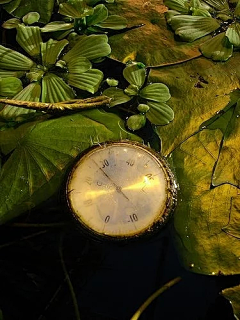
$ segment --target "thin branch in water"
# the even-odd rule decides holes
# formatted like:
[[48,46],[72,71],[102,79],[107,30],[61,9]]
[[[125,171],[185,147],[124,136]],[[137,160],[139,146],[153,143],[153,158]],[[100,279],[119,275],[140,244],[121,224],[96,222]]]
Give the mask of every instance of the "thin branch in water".
[[109,104],[111,100],[112,99],[106,96],[99,96],[97,97],[89,98],[85,99],[81,99],[65,101],[61,102],[51,103],[36,102],[20,100],[8,99],[0,99],[0,103],[6,104],[27,109],[32,109],[40,111],[50,112],[63,111],[71,111],[97,108]]
[[152,294],[140,307],[132,317],[130,320],[138,320],[141,315],[144,311],[152,302],[155,299],[162,293],[168,289],[170,288],[181,280],[181,277],[177,277],[167,283],[159,289]]
[[63,236],[61,236],[60,241],[59,248],[59,252],[61,263],[65,277],[66,281],[68,285],[73,302],[76,319],[76,320],[80,320],[80,315],[77,301],[73,286],[71,280],[67,271],[67,270],[63,257],[62,244],[63,240]]

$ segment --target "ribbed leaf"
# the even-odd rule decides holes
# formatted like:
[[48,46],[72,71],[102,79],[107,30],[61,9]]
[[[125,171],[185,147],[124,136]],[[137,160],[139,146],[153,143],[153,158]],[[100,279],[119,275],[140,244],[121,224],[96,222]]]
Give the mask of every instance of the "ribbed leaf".
[[123,29],[127,27],[127,19],[123,17],[116,15],[110,15],[107,19],[100,23],[96,24],[98,26],[102,28],[110,29],[115,30],[119,30]]
[[200,49],[202,53],[205,57],[210,58],[215,61],[225,61],[229,59],[232,55],[233,51],[233,46],[225,35],[225,33],[222,33],[207,41],[202,45],[201,44]]
[[111,51],[111,49],[108,43],[108,37],[105,35],[92,35],[88,36],[81,36],[72,49],[64,56],[64,60],[68,62],[69,61],[74,58],[78,57],[80,55],[85,57],[89,59],[90,60],[95,59],[109,55]]
[[134,64],[132,64],[123,69],[123,75],[124,77],[130,84],[135,85],[139,88],[141,88],[144,83],[146,76],[146,70],[144,66],[138,63]]
[[25,73],[24,71],[11,71],[0,69],[0,78],[13,77],[21,78]]
[[188,14],[189,10],[189,1],[187,0],[165,0],[164,3],[167,7],[173,10],[175,10],[181,13],[182,14]]
[[219,11],[229,10],[229,8],[227,0],[204,0],[205,2],[214,8]]
[[95,7],[94,6],[94,10],[93,14],[86,18],[86,22],[88,26],[95,25],[107,19],[108,15],[108,10],[105,5],[101,4],[100,4]]
[[123,90],[115,87],[112,87],[105,90],[104,89],[103,95],[105,95],[111,98],[111,100],[109,106],[109,107],[113,107],[120,104],[128,102],[132,98],[125,94]]
[[16,51],[12,50],[0,45],[0,68],[2,69],[18,71],[19,70],[28,70],[32,67],[34,63],[33,61],[22,54]]
[[[0,117],[6,119],[4,120],[12,121],[16,121],[20,122],[24,120],[27,116],[36,112],[35,110],[25,109],[20,107],[16,107],[9,105],[8,105],[4,107],[4,108],[0,113]],[[26,87],[12,99],[19,100],[33,101],[37,102],[40,100],[41,90],[41,86],[36,82],[30,84]]]
[[63,21],[55,21],[47,24],[42,28],[41,29],[42,32],[48,32],[61,31],[73,29],[74,25],[73,23],[66,23]]
[[68,43],[68,42],[66,39],[59,41],[51,39],[44,43],[41,43],[41,50],[42,60],[42,64],[47,67],[54,65],[56,62],[58,57],[62,51]]
[[147,103],[150,108],[149,110],[146,114],[147,119],[152,123],[156,125],[166,125],[174,119],[174,113],[172,109],[166,104],[162,102],[161,103],[153,102],[148,101]]
[[67,64],[67,68],[69,73],[73,73],[78,74],[83,73],[91,69],[92,65],[90,61],[86,58],[81,56],[74,58],[70,60]]
[[13,29],[17,27],[21,22],[19,19],[15,18],[12,18],[6,21],[2,24],[2,27],[6,29]]
[[6,97],[12,97],[22,90],[22,83],[18,78],[12,77],[0,78],[0,95]]
[[82,18],[90,15],[93,14],[93,8],[88,7],[83,0],[75,0],[74,1],[70,1],[63,3],[62,2],[59,6],[59,13],[66,16],[74,18]]
[[92,69],[80,74],[72,73],[68,73],[68,83],[73,86],[91,93],[95,93],[98,89],[103,79],[103,74],[100,70],[96,69]]
[[234,15],[239,18],[240,18],[240,1],[238,1],[236,7],[234,11]]
[[[35,123],[32,127],[26,129],[21,126],[15,131],[18,141],[17,146],[8,159],[1,170],[0,183],[0,225],[10,220],[25,211],[35,206],[48,198],[58,191],[63,182],[67,170],[79,153],[97,143],[112,140],[129,139],[141,141],[138,137],[129,133],[125,130],[123,121],[115,114],[103,112],[99,110],[95,109],[39,123]],[[8,139],[8,132],[0,132],[0,146],[5,137]]]
[[146,119],[145,115],[141,114],[136,114],[138,115],[133,115],[128,118],[127,120],[127,124],[128,128],[134,131],[134,130],[138,130],[142,128],[145,124],[146,123]]
[[17,28],[17,34],[16,39],[20,46],[30,55],[34,57],[34,56],[38,56],[40,53],[40,45],[42,41],[40,28],[38,27],[30,26],[32,27],[21,25],[23,24],[19,24]]
[[141,90],[139,94],[141,97],[146,99],[149,100],[157,102],[165,102],[169,100],[171,96],[169,92],[169,90],[167,86],[161,83],[154,83],[145,87]]
[[228,28],[226,32],[226,36],[227,36],[231,44],[238,47],[240,46],[240,23],[237,23],[237,22],[228,27]]
[[219,22],[215,19],[210,17],[194,16],[181,15],[177,15],[173,17],[172,16],[171,23],[170,21],[171,26],[177,35],[179,35],[183,40],[191,42],[208,34],[214,31],[220,27],[220,26]]
[[42,92],[41,101],[44,102],[56,102],[74,99],[75,95],[72,89],[59,77],[51,73],[49,73],[43,77],[42,82]]
[[37,12],[30,12],[28,13],[24,16],[23,16],[22,20],[24,24],[29,25],[30,25],[39,21],[40,17],[39,13]]

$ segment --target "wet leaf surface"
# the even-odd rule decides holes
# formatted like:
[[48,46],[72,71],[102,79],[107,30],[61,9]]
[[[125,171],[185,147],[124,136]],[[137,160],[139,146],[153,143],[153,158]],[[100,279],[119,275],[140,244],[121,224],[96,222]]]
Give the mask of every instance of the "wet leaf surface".
[[[135,136],[130,134],[123,129],[124,125],[122,121],[118,116],[98,110],[92,110],[90,111],[76,114],[34,124],[22,134],[22,127],[1,132],[0,137],[2,152],[6,151],[10,152],[14,148],[7,161],[3,166],[1,171],[0,198],[0,224],[6,222],[47,199],[58,190],[63,180],[64,175],[68,166],[73,163],[74,158],[81,152],[95,143],[110,140],[129,138],[139,139]],[[6,142],[9,136],[14,131],[16,143],[12,143],[12,149],[6,149]]]

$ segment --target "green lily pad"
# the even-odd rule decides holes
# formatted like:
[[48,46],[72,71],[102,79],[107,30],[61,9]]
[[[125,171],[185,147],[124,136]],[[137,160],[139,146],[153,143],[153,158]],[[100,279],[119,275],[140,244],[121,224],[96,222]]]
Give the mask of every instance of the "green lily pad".
[[233,52],[233,46],[225,35],[225,33],[221,33],[211,39],[206,41],[206,42],[199,47],[201,51],[205,57],[210,58],[215,61],[226,61],[232,56]]
[[39,27],[29,26],[25,26],[21,24],[19,24],[17,28],[17,34],[16,39],[20,46],[31,56],[35,57],[40,55],[40,50],[41,46],[40,46],[42,41],[40,28]]
[[125,33],[118,34],[110,37],[109,42],[112,49],[111,58],[118,60],[124,63],[128,62],[129,60],[142,62],[147,66],[160,66],[178,63],[200,56],[200,53],[198,49],[199,44],[207,39],[201,39],[193,43],[188,43],[181,41],[176,41],[173,33],[167,25],[165,17],[165,12],[167,12],[167,7],[163,4],[163,0],[158,0],[156,4],[148,1],[144,2],[140,0],[119,0],[113,5],[108,5],[109,12],[112,14],[119,14],[120,11],[122,16],[128,20],[128,27],[135,27]]
[[177,15],[171,18],[170,24],[173,29],[176,32],[174,33],[178,35],[185,41],[187,41],[191,42],[197,39],[209,34],[219,28],[220,26],[219,22],[215,19],[210,17],[197,16],[183,15]]
[[111,49],[108,43],[108,37],[105,35],[94,35],[86,36],[84,35],[79,37],[79,39],[71,50],[64,56],[64,61],[68,62],[72,59],[77,58],[75,57],[82,56],[87,58],[90,60],[97,59],[109,55],[111,51]]
[[228,94],[240,86],[239,80],[240,76],[239,53],[235,53],[233,57],[223,64],[217,64],[210,60],[202,57],[179,65],[171,66],[167,68],[157,68],[150,71],[148,81],[153,82],[159,82],[167,85],[171,94],[171,98],[167,104],[173,109],[175,116],[174,120],[168,126],[157,128],[157,131],[162,140],[162,151],[164,155],[171,153],[177,146],[197,131],[203,122],[211,118],[226,106],[230,99]]
[[45,67],[49,67],[54,65],[56,62],[63,49],[68,45],[68,41],[66,39],[59,41],[51,39],[50,38],[47,42],[43,43],[41,43],[41,47],[42,63]]
[[67,80],[70,85],[76,87],[80,89],[85,90],[91,93],[95,93],[98,90],[101,83],[103,79],[103,72],[97,69],[91,69],[83,73],[69,73],[67,77]]
[[145,126],[146,120],[146,119],[145,115],[141,114],[136,114],[138,115],[133,115],[128,118],[127,121],[127,127],[131,130],[136,131],[134,130],[138,130]]
[[30,59],[22,54],[18,52],[0,45],[0,68],[2,69],[18,71],[29,70],[34,64],[34,62]]
[[[124,128],[122,120],[116,115],[95,109],[56,119],[34,124],[27,131],[21,126],[17,129],[10,129],[0,133],[0,148],[2,148],[2,142],[9,137],[8,132],[13,130],[18,141],[15,149],[10,156],[6,163],[2,167],[0,179],[0,225],[14,218],[45,200],[58,191],[63,182],[64,177],[67,169],[73,163],[74,159],[78,154],[94,144],[109,140],[129,139],[140,140],[137,136],[129,134]],[[21,133],[24,129],[24,135]]]
[[94,10],[92,14],[86,18],[87,27],[88,26],[95,25],[107,19],[108,15],[108,10],[105,5],[101,4],[95,6],[93,10]]
[[42,90],[41,101],[44,102],[57,102],[61,101],[70,100],[74,98],[75,96],[74,92],[71,87],[68,86],[63,80],[63,79],[54,74],[50,73],[48,73],[43,77],[42,82]]
[[[6,121],[12,121],[21,122],[25,120],[26,118],[31,117],[35,114],[36,110],[27,109],[19,107],[15,107],[10,105],[6,105],[0,113],[0,117]],[[21,91],[16,95],[12,99],[19,100],[25,100],[30,101],[39,102],[41,93],[41,86],[37,82],[33,83],[32,83],[27,86]]]
[[123,90],[115,87],[112,87],[105,90],[104,89],[103,95],[105,95],[111,98],[111,100],[109,106],[109,107],[113,107],[120,104],[128,102],[130,99],[131,101],[131,97],[125,94]]
[[174,118],[174,113],[171,107],[169,107],[166,103],[162,102],[147,101],[147,105],[149,106],[149,110],[146,114],[147,119],[153,124],[158,125],[166,125],[170,123]]
[[18,78],[12,77],[7,77],[5,78],[0,78],[0,96],[8,97],[12,97],[22,90],[22,83]]
[[146,71],[145,66],[139,65],[138,63],[134,63],[124,68],[123,73],[124,78],[132,85],[134,85],[140,88],[142,87],[145,81],[146,75]]
[[161,83],[154,83],[148,85],[141,90],[139,94],[141,97],[151,101],[160,102],[165,102],[169,100],[171,96],[169,90],[167,86]]
[[237,47],[240,47],[240,23],[235,23],[231,25],[227,28],[226,35],[228,39],[231,44]]
[[237,320],[239,320],[240,318],[240,285],[233,287],[222,290],[221,294],[227,299],[228,299],[232,306],[234,315],[236,319]]

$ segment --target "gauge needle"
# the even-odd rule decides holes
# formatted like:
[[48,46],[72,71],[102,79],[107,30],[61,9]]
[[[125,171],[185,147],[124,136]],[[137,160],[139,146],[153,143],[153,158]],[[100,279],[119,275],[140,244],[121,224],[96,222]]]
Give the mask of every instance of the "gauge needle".
[[122,188],[115,183],[102,168],[99,167],[97,163],[93,160],[93,161],[96,165],[101,171],[112,183],[115,187],[117,192],[120,193],[129,201],[129,198],[123,193]]

